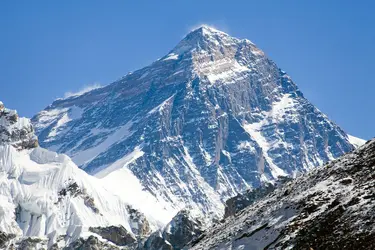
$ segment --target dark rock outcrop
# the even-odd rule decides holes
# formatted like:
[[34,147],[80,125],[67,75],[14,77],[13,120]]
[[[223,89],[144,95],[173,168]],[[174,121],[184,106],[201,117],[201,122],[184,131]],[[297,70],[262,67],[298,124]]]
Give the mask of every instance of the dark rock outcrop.
[[163,232],[163,238],[167,241],[172,245],[174,249],[181,249],[188,243],[200,235],[204,230],[204,224],[203,219],[192,216],[189,210],[183,210],[178,213],[166,227]]
[[193,215],[189,210],[185,209],[180,211],[162,231],[158,231],[153,233],[147,240],[144,245],[144,249],[155,250],[161,249],[166,250],[180,250],[190,242],[194,240],[199,237],[204,230],[205,226],[202,218],[198,216]]
[[248,190],[245,192],[229,199],[226,202],[224,217],[224,219],[230,216],[232,216],[249,206],[258,200],[264,197],[285,183],[293,179],[286,177],[280,177],[278,181],[274,184],[268,183],[266,183],[257,188],[252,190]]
[[72,197],[76,197],[79,196],[84,200],[84,204],[91,209],[92,209],[93,212],[98,213],[100,212],[98,208],[96,207],[95,202],[93,197],[92,197],[88,194],[87,193],[85,189],[81,189],[76,182],[73,182],[69,184],[64,188],[62,188],[58,193],[59,197],[58,199],[58,203],[64,196],[68,195]]
[[91,235],[86,239],[81,238],[75,241],[68,246],[63,249],[65,250],[112,250],[119,250],[120,248],[107,243],[101,241],[96,237]]
[[232,216],[255,202],[259,199],[265,196],[271,192],[275,189],[275,186],[271,184],[265,184],[260,187],[253,190],[249,190],[242,194],[239,194],[236,196],[227,200],[225,208],[224,219],[230,216]]
[[139,247],[138,250],[146,249],[151,250],[174,250],[173,246],[168,242],[164,239],[161,231],[157,231],[150,235],[144,245]]
[[14,147],[20,150],[23,149],[29,149],[34,148],[38,146],[38,140],[35,134],[34,135],[34,130],[29,119],[25,118],[19,118],[16,111],[5,108],[2,102],[0,102],[0,144],[10,144]]
[[[8,244],[10,240],[16,237],[16,235],[12,234],[8,234],[0,231],[0,249],[4,249]],[[0,105],[0,109],[1,111],[1,107]]]
[[119,226],[98,227],[90,227],[89,229],[90,231],[99,235],[105,239],[119,246],[125,246],[134,243],[137,239],[122,226],[121,225]]
[[38,245],[42,246],[46,246],[46,240],[43,240],[39,238],[35,237],[27,237],[18,242],[17,250],[28,250],[43,249],[42,247],[38,247]]
[[130,225],[132,225],[132,232],[138,236],[139,238],[143,238],[149,235],[150,235],[151,231],[150,225],[146,217],[142,213],[135,209],[130,206],[127,206],[127,208],[129,215]]

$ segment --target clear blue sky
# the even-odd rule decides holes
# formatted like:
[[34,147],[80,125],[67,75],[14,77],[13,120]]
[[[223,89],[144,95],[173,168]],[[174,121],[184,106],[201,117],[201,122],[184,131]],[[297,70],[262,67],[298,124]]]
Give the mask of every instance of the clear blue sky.
[[260,1],[100,1],[14,1],[2,0],[0,4],[0,99],[9,107],[17,109],[21,115],[30,117],[52,102],[55,98],[64,96],[66,92],[77,91],[85,86],[97,83],[105,85],[126,74],[150,63],[168,52],[193,27],[203,23],[212,25],[236,37],[249,39],[255,43],[284,70],[288,72],[309,100],[349,133],[367,139],[375,136],[375,14],[375,1],[345,1],[341,0],[299,1]]

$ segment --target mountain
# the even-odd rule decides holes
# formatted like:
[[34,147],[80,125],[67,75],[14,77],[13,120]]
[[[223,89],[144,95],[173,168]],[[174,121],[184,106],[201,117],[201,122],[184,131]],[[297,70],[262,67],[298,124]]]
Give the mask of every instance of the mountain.
[[375,194],[375,138],[357,150],[314,170],[287,183],[273,192],[244,209],[240,212],[211,227],[190,245],[189,249],[312,249],[350,250],[355,249],[375,249]]
[[[88,238],[104,241],[120,246],[132,244],[150,235],[154,231],[166,225],[174,214],[169,214],[162,205],[157,203],[154,197],[138,188],[140,186],[132,185],[133,196],[116,195],[109,191],[111,187],[102,180],[88,174],[76,166],[68,156],[49,151],[39,147],[33,128],[29,119],[18,117],[17,112],[6,108],[0,102],[0,249],[59,249],[73,244],[75,246]],[[132,181],[129,177],[123,181]]]
[[197,209],[214,217],[221,216],[224,210],[223,201],[245,190],[257,187],[263,183],[271,183],[281,176],[295,175],[299,172],[304,172],[336,158],[352,150],[361,143],[348,135],[306,99],[290,77],[249,40],[235,38],[212,28],[204,26],[191,32],[172,50],[165,56],[146,67],[129,74],[107,86],[67,98],[56,100],[32,119],[41,146],[70,156],[77,165],[88,173],[101,178],[119,189],[126,184],[124,175],[129,173],[136,176],[141,186],[161,203],[172,205],[168,209],[175,212],[187,206]]

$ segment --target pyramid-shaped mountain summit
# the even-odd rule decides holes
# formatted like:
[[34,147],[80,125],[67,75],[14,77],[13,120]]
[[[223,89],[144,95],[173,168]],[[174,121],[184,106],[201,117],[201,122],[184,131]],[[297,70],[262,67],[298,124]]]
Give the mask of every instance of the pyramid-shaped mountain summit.
[[121,190],[129,174],[134,175],[143,187],[169,209],[176,211],[188,205],[204,212],[223,213],[223,201],[239,192],[276,180],[280,176],[294,175],[298,172],[303,172],[338,157],[354,148],[349,136],[306,99],[290,77],[271,60],[254,44],[248,40],[234,38],[223,32],[204,26],[191,32],[173,49],[165,56],[148,66],[129,74],[107,86],[86,93],[55,101],[32,119],[41,146],[70,156],[76,164],[89,173],[108,180],[115,187]]

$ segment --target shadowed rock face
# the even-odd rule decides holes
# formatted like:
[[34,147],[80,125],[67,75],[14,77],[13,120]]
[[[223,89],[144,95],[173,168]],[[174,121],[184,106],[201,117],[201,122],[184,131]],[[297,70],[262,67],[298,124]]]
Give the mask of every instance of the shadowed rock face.
[[21,240],[19,244],[18,245],[17,249],[21,249],[30,250],[43,248],[43,246],[47,245],[46,242],[46,240],[43,240],[38,238],[26,237],[25,239]]
[[358,149],[344,156],[293,180],[261,199],[252,204],[233,216],[227,218],[222,222],[210,228],[195,244],[191,245],[192,249],[326,249],[375,249],[375,194],[375,138]]
[[281,177],[276,184],[267,183],[255,189],[249,190],[243,193],[231,198],[227,200],[225,204],[225,208],[224,219],[230,216],[232,216],[249,206],[258,200],[265,197],[267,195],[287,182],[292,180],[291,178],[285,177]]
[[67,195],[74,197],[80,196],[83,200],[85,205],[91,209],[96,213],[100,213],[99,209],[96,207],[94,198],[87,194],[86,190],[80,188],[76,182],[74,182],[69,184],[64,188],[63,188],[58,192],[59,198],[58,197],[58,202],[60,202],[62,198],[63,197]]
[[16,235],[12,234],[8,234],[0,231],[0,248],[2,249],[7,247],[10,240],[16,237]]
[[158,250],[158,249],[173,250],[177,250],[181,249],[193,240],[197,238],[204,232],[205,226],[203,219],[198,216],[194,216],[189,210],[181,210],[162,231],[158,231],[150,235],[150,236],[142,247],[141,245],[141,249]]
[[138,250],[144,249],[155,250],[174,250],[173,246],[163,238],[162,233],[159,231],[157,231],[150,235],[150,236],[145,243],[145,245],[138,248]]
[[29,149],[34,148],[38,146],[38,140],[34,133],[34,130],[29,119],[25,118],[19,118],[16,111],[5,108],[2,102],[0,102],[0,144],[10,144],[19,150],[24,149]]
[[119,246],[125,246],[135,242],[136,240],[137,239],[122,226],[110,226],[108,227],[90,227],[90,231],[99,235],[105,239]]
[[44,249],[47,245],[47,240],[38,238],[36,237],[25,237],[20,239],[18,238],[17,240],[17,235],[13,234],[8,234],[0,231],[0,249],[16,249],[25,250]]
[[174,249],[181,249],[188,243],[192,240],[197,237],[203,232],[204,226],[202,219],[193,217],[188,210],[182,210],[175,216],[165,229],[163,233],[163,237],[172,245]]
[[265,185],[253,190],[249,190],[246,192],[242,194],[240,194],[234,197],[227,200],[225,208],[224,219],[230,216],[232,216],[249,206],[255,202],[259,199],[262,198],[271,192],[275,190],[275,186],[271,184],[267,184]]
[[42,146],[68,155],[88,173],[97,174],[113,166],[114,162],[121,160],[151,193],[180,209],[187,204],[204,211],[224,211],[223,201],[240,193],[282,176],[316,167],[353,149],[346,134],[306,99],[291,78],[250,41],[234,38],[222,32],[206,27],[202,27],[190,33],[169,53],[149,66],[134,72],[107,86],[78,96],[57,100],[32,119]]
[[133,233],[139,236],[139,238],[143,238],[147,236],[151,233],[151,229],[148,221],[144,214],[140,213],[138,210],[131,208],[133,207],[128,206],[127,209],[130,216],[129,219],[131,223],[129,224],[133,225],[132,230]]
[[73,250],[77,249],[86,250],[118,250],[121,248],[101,241],[96,237],[91,235],[86,239],[81,238],[72,243],[68,246],[62,249],[67,250]]

